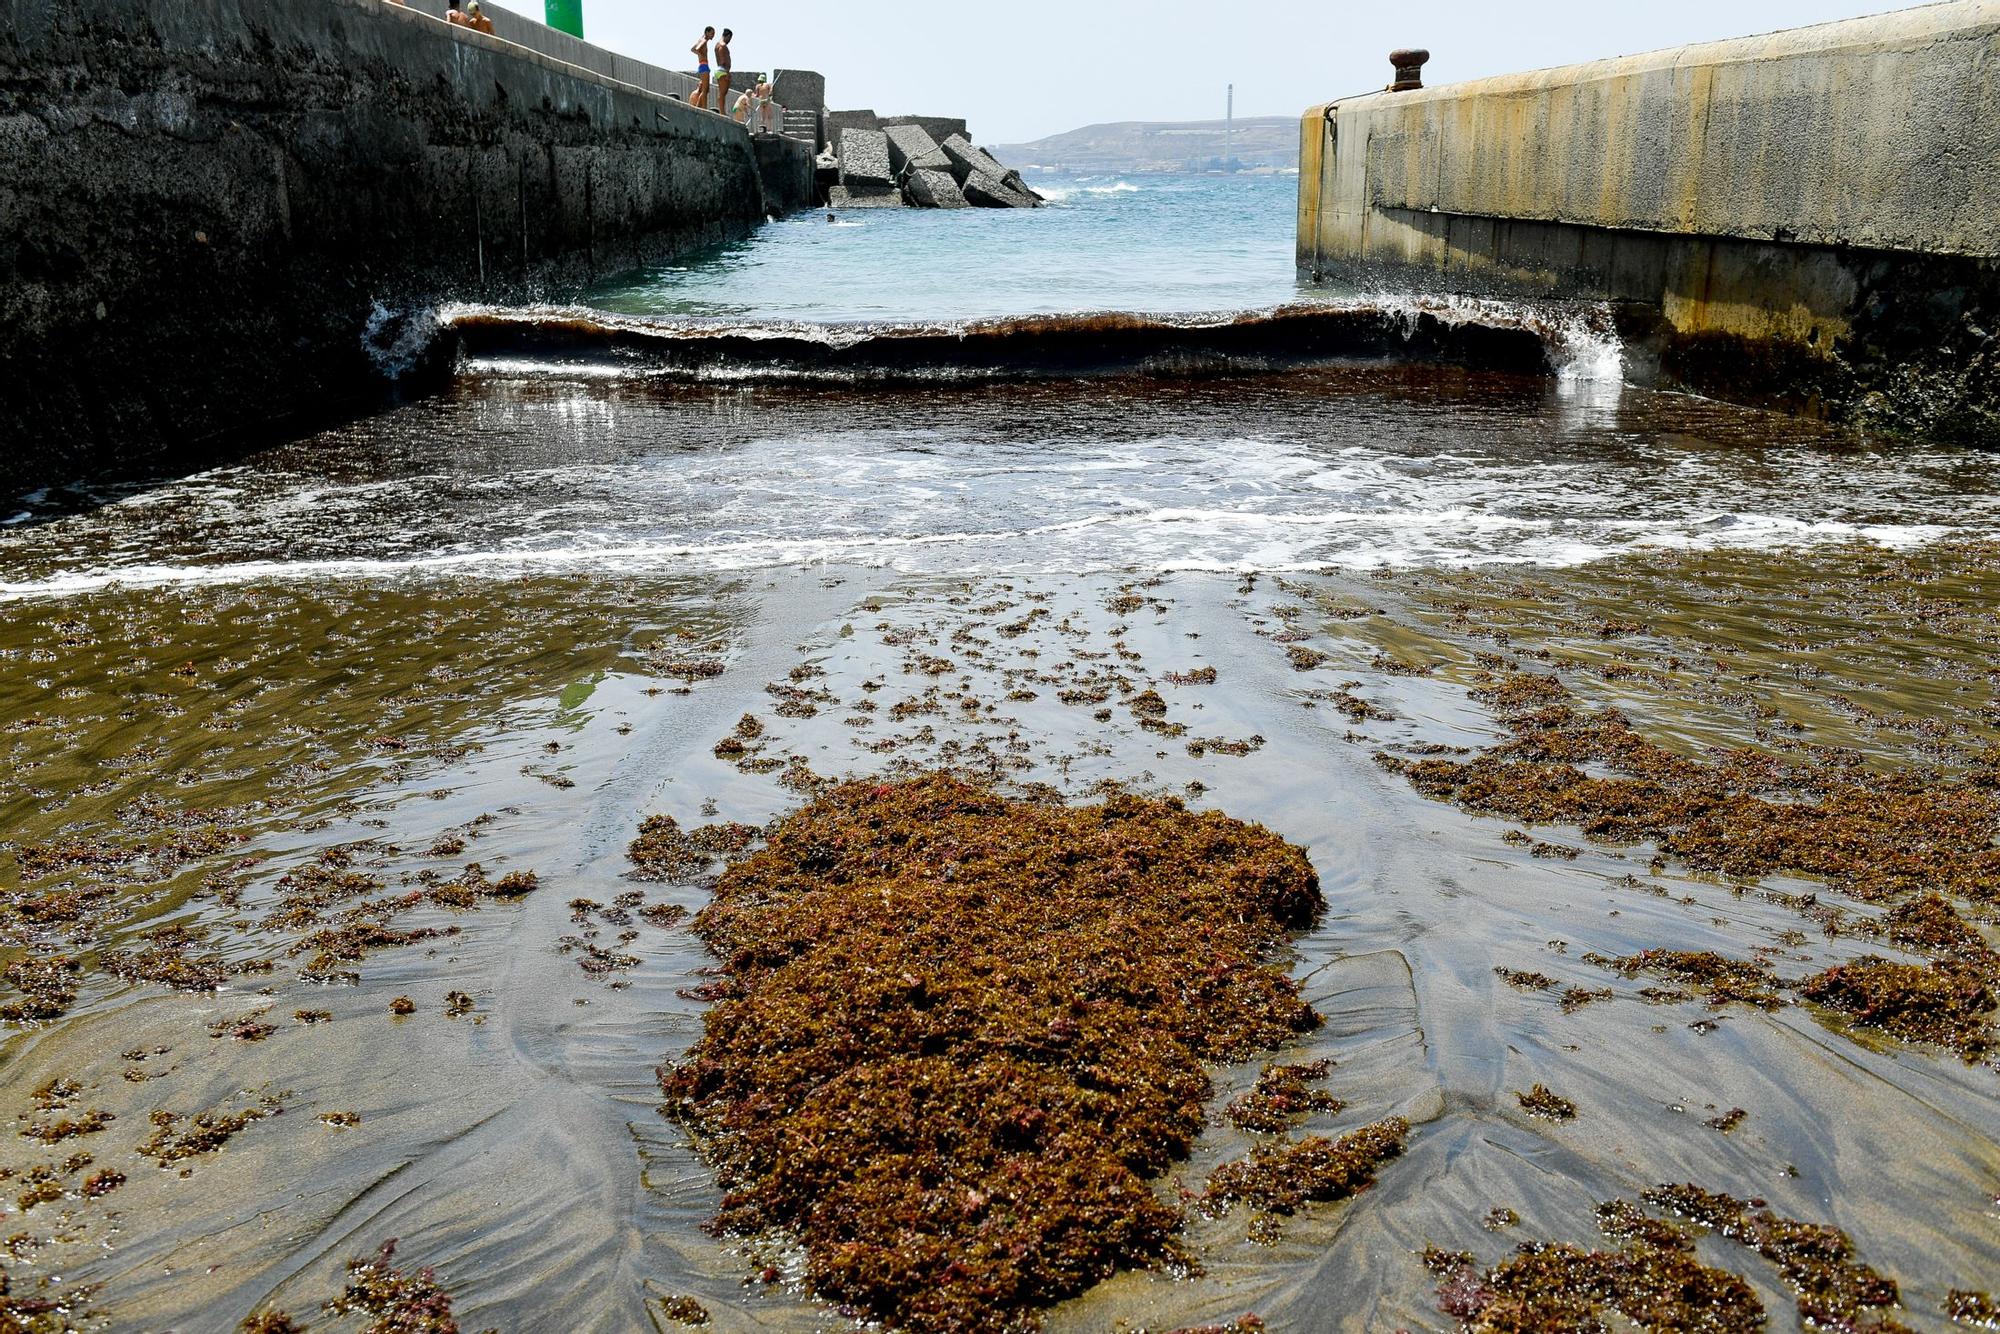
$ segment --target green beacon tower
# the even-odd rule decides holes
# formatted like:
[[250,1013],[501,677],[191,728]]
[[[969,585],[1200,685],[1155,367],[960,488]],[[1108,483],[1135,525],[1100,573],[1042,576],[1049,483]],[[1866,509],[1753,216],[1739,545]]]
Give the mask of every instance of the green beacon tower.
[[546,0],[546,21],[548,26],[580,38],[584,36],[582,5],[584,0]]

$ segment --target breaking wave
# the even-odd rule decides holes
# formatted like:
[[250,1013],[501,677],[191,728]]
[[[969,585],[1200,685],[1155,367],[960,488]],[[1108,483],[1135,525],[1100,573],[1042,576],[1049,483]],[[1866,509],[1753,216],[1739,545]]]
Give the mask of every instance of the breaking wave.
[[1106,185],[1077,185],[1061,187],[1036,185],[1036,190],[1050,203],[1064,203],[1080,195],[1104,197],[1125,194],[1141,193],[1142,187],[1122,180]]
[[508,377],[538,374],[567,378],[612,375],[729,381],[826,380],[855,383],[917,380],[1058,378],[1099,374],[1219,374],[1254,372],[1345,361],[1405,360],[1457,364],[1486,370],[1616,381],[1623,363],[1608,312],[1597,308],[1549,307],[1490,301],[1380,296],[1350,301],[1328,300],[1237,312],[1164,316],[1110,312],[925,323],[820,323],[628,316],[575,307],[456,307],[441,313],[439,327],[464,370]]
[[988,574],[1082,575],[1100,572],[1274,574],[1422,567],[1569,566],[1643,551],[1774,550],[1843,544],[1905,551],[1974,532],[1945,524],[1858,524],[1755,514],[1720,514],[1697,520],[1606,524],[1583,533],[1560,521],[1505,518],[1457,507],[1414,513],[1331,512],[1269,515],[1164,507],[1016,529],[832,536],[806,533],[764,540],[695,542],[658,539],[629,543],[571,542],[551,546],[474,549],[421,555],[134,565],[71,571],[36,580],[0,581],[0,602],[88,594],[110,589],[194,587],[301,580],[332,581],[456,575],[497,579],[539,574],[661,575],[735,572],[838,564],[929,576],[966,570],[968,561]]

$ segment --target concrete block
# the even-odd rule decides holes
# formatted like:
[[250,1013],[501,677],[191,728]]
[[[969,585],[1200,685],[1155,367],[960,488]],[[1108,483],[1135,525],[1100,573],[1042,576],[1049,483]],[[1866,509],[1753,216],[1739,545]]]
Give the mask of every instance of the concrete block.
[[899,208],[904,206],[904,199],[900,190],[887,186],[854,186],[835,185],[829,190],[828,207],[835,210],[845,210],[879,208]]
[[940,152],[937,143],[920,127],[912,125],[895,125],[884,129],[891,166],[899,180],[910,170],[912,162]]
[[772,72],[773,98],[789,110],[809,111],[817,115],[825,111],[825,78],[815,71],[788,69],[781,69]]
[[922,129],[936,142],[940,143],[945,139],[954,135],[972,141],[965,119],[913,115],[882,117],[878,128],[886,129],[906,125],[913,125]]
[[1030,197],[1038,204],[1045,202],[1045,197],[1041,195],[1026,183],[1019,171],[1009,169],[1002,178],[1004,183],[1017,191]]
[[964,197],[974,206],[986,208],[1032,208],[1036,206],[1034,198],[1008,185],[997,176],[983,173],[974,173],[963,184]]
[[949,171],[935,170],[913,170],[907,176],[904,187],[905,200],[913,207],[953,209],[969,207],[970,203]]
[[933,148],[930,152],[911,160],[907,168],[912,171],[926,170],[943,172],[947,174],[953,174],[953,165],[949,156],[940,148]]
[[891,187],[897,178],[891,164],[887,135],[882,132],[859,129],[847,129],[840,135],[839,144],[842,183],[849,186]]
[[942,150],[952,162],[954,175],[963,186],[971,177],[984,175],[997,183],[1004,179],[1007,169],[983,150],[974,146],[962,137],[954,135],[946,139],[941,146]]
[[837,145],[843,132],[848,129],[864,129],[879,132],[883,127],[879,118],[873,110],[828,110],[826,114],[826,131],[828,141]]

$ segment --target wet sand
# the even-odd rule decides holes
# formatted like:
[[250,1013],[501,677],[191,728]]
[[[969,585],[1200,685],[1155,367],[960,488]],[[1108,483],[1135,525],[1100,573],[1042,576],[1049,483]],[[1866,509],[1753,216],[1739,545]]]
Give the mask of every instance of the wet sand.
[[[0,636],[0,815],[5,959],[60,950],[83,964],[66,1016],[10,1027],[3,1054],[15,1128],[46,1120],[32,1092],[69,1078],[68,1114],[112,1112],[102,1129],[48,1145],[20,1137],[0,1165],[55,1164],[64,1194],[15,1213],[6,1268],[16,1298],[47,1278],[81,1327],[227,1330],[257,1307],[281,1307],[321,1329],[345,1261],[399,1237],[398,1262],[435,1267],[465,1328],[673,1329],[657,1300],[693,1297],[721,1329],[842,1329],[848,1322],[804,1290],[787,1241],[708,1236],[720,1193],[682,1129],[659,1115],[655,1066],[681,1058],[699,1035],[712,960],[682,924],[655,925],[640,908],[704,903],[704,882],[640,883],[625,853],[645,816],[765,825],[826,779],[942,768],[1086,800],[1113,784],[1262,823],[1310,853],[1329,907],[1289,962],[1326,1024],[1275,1059],[1335,1062],[1324,1087],[1347,1105],[1300,1127],[1332,1134],[1397,1115],[1412,1123],[1406,1154],[1354,1201],[1304,1210],[1274,1243],[1250,1239],[1248,1216],[1190,1217],[1183,1238],[1200,1274],[1127,1273],[1046,1314],[1051,1330],[1164,1329],[1258,1313],[1272,1329],[1445,1329],[1425,1246],[1496,1260],[1524,1240],[1600,1244],[1593,1208],[1669,1181],[1766,1199],[1784,1216],[1845,1228],[1860,1259],[1901,1283],[1903,1323],[1942,1330],[1950,1290],[1989,1287],[2000,1272],[2000,1166],[1993,1066],[1858,1030],[1822,1009],[1648,1001],[1637,979],[1586,961],[1660,947],[1770,958],[1788,978],[1894,946],[1824,926],[1772,888],[1875,914],[1803,879],[1740,885],[1555,827],[1522,828],[1426,799],[1377,759],[1492,745],[1505,731],[1471,691],[1495,670],[1547,671],[1672,749],[1844,747],[1864,766],[1964,772],[1994,740],[2000,585],[1988,546],[1821,546],[1806,551],[1636,555],[1572,568],[1489,573],[930,575],[835,565],[688,575],[458,580],[446,575],[102,591],[11,603]],[[378,881],[382,899],[463,883],[466,863],[539,877],[525,898],[396,909],[396,930],[451,932],[363,952],[314,983],[308,927],[273,923],[286,875],[312,863]],[[173,924],[208,933],[183,953],[227,970],[214,992],[109,976],[97,960]],[[1254,1140],[1217,1113],[1257,1079],[1255,1063],[1218,1071],[1209,1132],[1158,1188],[1178,1200]],[[161,1164],[141,1153],[154,1113],[269,1108],[215,1149]],[[1750,1281],[1779,1329],[1794,1327],[1792,1296],[1757,1256],[1709,1236],[1699,1254]],[[1579,1005],[1506,983],[1496,966],[1611,995]],[[1540,1083],[1577,1105],[1573,1121],[1531,1117],[1516,1095]],[[30,883],[24,852],[86,844]],[[743,753],[715,753],[746,713],[764,725]],[[95,1198],[80,1183],[108,1167],[127,1179]],[[1167,702],[1159,719],[1126,706],[1149,687]],[[1991,901],[1959,907],[1994,942]],[[111,891],[48,903],[62,885]]]

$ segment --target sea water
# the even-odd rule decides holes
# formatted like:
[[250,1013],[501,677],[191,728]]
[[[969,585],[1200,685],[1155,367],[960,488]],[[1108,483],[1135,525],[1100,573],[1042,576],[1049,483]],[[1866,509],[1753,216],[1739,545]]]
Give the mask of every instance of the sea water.
[[1038,177],[1033,183],[1049,202],[1037,211],[868,209],[801,213],[739,240],[600,285],[589,295],[589,304],[618,313],[823,321],[941,321],[1092,311],[1179,313],[1262,309],[1300,299],[1292,259],[1297,176],[1134,176]]

